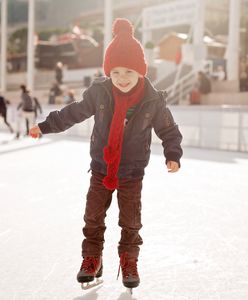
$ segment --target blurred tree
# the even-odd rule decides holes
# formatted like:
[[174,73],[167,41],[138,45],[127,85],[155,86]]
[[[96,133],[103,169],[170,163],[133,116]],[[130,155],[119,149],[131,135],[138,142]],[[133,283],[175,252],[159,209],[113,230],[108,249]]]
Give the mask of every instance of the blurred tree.
[[11,34],[11,35],[8,42],[8,50],[10,54],[17,53],[25,53],[27,48],[27,29],[26,27],[17,30]]
[[39,40],[46,41],[48,41],[49,40],[51,36],[56,35],[60,35],[69,31],[69,28],[68,30],[66,29],[60,29],[56,28],[58,29],[49,29],[43,30],[38,32]]

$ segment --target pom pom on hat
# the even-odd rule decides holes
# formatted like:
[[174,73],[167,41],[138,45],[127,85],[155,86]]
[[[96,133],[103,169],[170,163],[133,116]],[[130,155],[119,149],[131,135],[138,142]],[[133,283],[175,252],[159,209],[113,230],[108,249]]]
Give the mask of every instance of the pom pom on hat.
[[107,76],[110,76],[110,72],[113,68],[118,67],[125,67],[136,71],[143,76],[145,76],[147,72],[147,65],[145,59],[144,52],[143,48],[141,44],[134,36],[134,30],[133,26],[129,20],[123,18],[119,18],[114,21],[112,29],[114,35],[113,39],[108,46],[105,52],[103,67],[104,71]]
[[130,21],[126,19],[122,18],[119,18],[115,20],[113,24],[112,31],[114,35],[114,36],[122,33],[126,33],[132,36],[133,36],[134,32],[133,26],[132,25]]

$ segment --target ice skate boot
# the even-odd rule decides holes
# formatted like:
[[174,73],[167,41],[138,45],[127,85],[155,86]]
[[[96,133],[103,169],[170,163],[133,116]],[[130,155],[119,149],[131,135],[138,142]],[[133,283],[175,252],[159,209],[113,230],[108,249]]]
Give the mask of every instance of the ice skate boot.
[[138,287],[140,280],[137,268],[137,263],[138,259],[136,258],[130,257],[129,258],[128,253],[124,253],[120,255],[120,263],[118,273],[118,277],[120,272],[120,267],[122,271],[122,279],[123,285],[127,288],[128,292],[132,294],[132,288]]
[[82,284],[81,285],[82,289],[88,289],[96,286],[102,283],[104,281],[99,278],[102,276],[103,265],[102,267],[102,258],[101,256],[99,257],[84,257],[83,260],[80,270],[77,275],[77,281]]

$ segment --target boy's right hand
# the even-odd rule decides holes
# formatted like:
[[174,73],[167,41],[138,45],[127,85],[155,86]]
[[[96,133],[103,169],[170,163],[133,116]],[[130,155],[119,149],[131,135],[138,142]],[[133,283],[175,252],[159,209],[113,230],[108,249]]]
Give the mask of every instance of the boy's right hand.
[[42,134],[42,133],[38,125],[34,126],[29,130],[29,135],[33,138],[39,138]]

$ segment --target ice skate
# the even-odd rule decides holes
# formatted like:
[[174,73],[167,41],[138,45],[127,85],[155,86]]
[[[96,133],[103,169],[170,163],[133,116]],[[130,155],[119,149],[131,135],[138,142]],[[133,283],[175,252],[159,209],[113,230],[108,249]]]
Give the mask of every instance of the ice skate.
[[120,262],[118,274],[117,278],[118,278],[120,271],[120,267],[122,271],[122,280],[123,284],[127,289],[127,290],[131,295],[132,293],[132,289],[138,287],[140,280],[137,268],[137,258],[133,258],[128,256],[128,253],[122,253],[120,257]]
[[99,278],[102,276],[103,265],[102,267],[102,257],[85,257],[83,260],[80,270],[77,275],[77,279],[81,284],[82,289],[86,290],[99,285],[99,284],[103,283],[103,280]]

